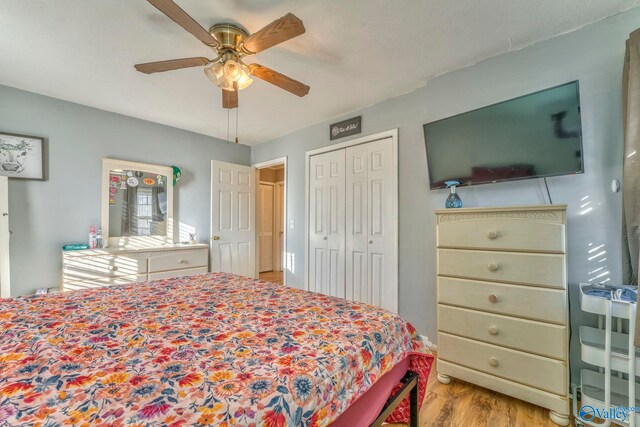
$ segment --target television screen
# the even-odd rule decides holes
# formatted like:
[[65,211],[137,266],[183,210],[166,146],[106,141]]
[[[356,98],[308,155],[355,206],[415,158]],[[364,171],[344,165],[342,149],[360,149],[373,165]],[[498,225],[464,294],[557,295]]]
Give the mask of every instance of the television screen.
[[455,180],[464,185],[471,185],[523,179],[583,173],[583,161],[578,81],[569,83],[430,123],[424,125],[428,169],[431,189],[445,188],[445,182]]

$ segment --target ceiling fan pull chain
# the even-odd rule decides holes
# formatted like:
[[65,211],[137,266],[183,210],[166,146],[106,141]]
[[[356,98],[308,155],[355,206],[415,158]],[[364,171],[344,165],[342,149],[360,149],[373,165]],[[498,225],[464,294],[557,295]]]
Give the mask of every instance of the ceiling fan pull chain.
[[239,112],[239,108],[236,108],[236,132],[235,143],[238,144],[239,142],[238,134],[238,130]]
[[227,143],[230,143],[230,111],[231,110],[227,109],[228,114],[228,118],[227,135]]

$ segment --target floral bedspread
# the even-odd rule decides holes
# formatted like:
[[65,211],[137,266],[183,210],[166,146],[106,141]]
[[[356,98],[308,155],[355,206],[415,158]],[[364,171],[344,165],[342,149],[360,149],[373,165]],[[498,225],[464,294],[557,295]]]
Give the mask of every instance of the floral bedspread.
[[[0,300],[0,426],[118,425],[167,426],[213,425],[226,426],[327,426],[397,363],[410,355],[430,369],[430,358],[412,327],[399,317],[383,309],[229,274],[215,273],[189,277],[46,296],[34,296]],[[421,381],[423,396],[428,368]]]

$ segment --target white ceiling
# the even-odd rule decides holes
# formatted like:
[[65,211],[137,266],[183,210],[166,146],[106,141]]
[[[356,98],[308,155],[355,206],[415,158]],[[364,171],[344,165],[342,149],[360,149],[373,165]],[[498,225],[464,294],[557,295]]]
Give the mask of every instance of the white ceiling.
[[[217,22],[237,22],[252,32],[290,11],[303,20],[307,30],[306,34],[246,60],[263,64],[310,85],[310,95],[299,98],[257,79],[251,87],[240,93],[240,138],[242,143],[253,145],[410,91],[423,85],[428,78],[555,36],[639,5],[639,0],[259,0],[177,0],[178,4],[206,28]],[[133,69],[135,63],[195,56],[214,57],[212,51],[144,0],[2,0],[0,7],[0,83],[34,92],[225,139],[227,135],[227,111],[222,109],[220,91],[208,81],[199,67],[147,76]]]

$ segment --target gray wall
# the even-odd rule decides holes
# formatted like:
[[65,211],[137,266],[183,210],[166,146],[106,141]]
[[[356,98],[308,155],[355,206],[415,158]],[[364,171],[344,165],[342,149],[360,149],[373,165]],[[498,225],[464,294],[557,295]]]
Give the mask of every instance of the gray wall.
[[[610,191],[611,180],[622,178],[621,77],[625,41],[629,32],[640,26],[640,9],[636,9],[564,35],[430,80],[425,87],[335,120],[362,114],[363,135],[399,127],[399,200],[400,314],[413,323],[420,333],[436,341],[436,266],[434,209],[444,207],[445,191],[429,191],[422,124],[576,79],[580,81],[585,162],[585,174],[551,178],[549,184],[553,203],[568,203],[569,275],[573,324],[593,322],[593,318],[580,313],[576,292],[576,285],[604,273],[598,280],[609,278],[614,283],[621,283],[621,193],[615,194]],[[287,284],[304,287],[305,181],[305,151],[328,145],[328,121],[253,147],[253,163],[288,155],[288,220],[295,220],[295,229],[288,229],[287,248],[295,260],[295,270],[287,272]],[[546,193],[540,180],[462,188],[458,191],[466,206],[483,206],[545,203]],[[579,360],[575,330],[572,341],[573,360]],[[348,93],[338,94],[348,99]]]
[[187,228],[194,227],[201,242],[206,242],[209,235],[210,193],[210,161],[214,159],[248,165],[250,161],[250,147],[232,144],[213,138],[7,87],[0,85],[0,131],[45,137],[48,151],[48,178],[45,182],[13,179],[9,182],[11,245],[11,292],[13,296],[31,293],[38,287],[59,285],[61,277],[61,246],[66,243],[87,242],[89,225],[100,226],[101,178],[101,158],[106,157],[165,165],[178,165],[184,173],[175,190],[176,219]]

